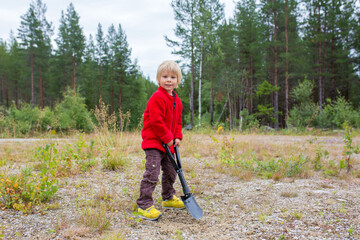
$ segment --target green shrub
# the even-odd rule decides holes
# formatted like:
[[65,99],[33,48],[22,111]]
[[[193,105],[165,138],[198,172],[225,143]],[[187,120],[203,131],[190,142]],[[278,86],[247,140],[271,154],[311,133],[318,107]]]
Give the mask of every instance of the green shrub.
[[8,113],[7,117],[9,122],[13,124],[9,125],[14,129],[11,130],[17,133],[26,134],[36,129],[39,125],[40,116],[41,110],[37,107],[31,107],[30,104],[25,103],[24,102],[18,110],[15,105],[13,105],[8,109]]
[[76,129],[88,132],[93,130],[93,125],[90,116],[90,114],[86,107],[85,102],[85,98],[81,97],[79,94],[72,90],[68,89],[64,95],[64,100],[58,104],[55,108],[55,113],[57,120],[56,124],[56,128],[60,130],[65,130]]
[[254,129],[259,127],[259,122],[254,115],[250,115],[248,110],[246,109],[245,109],[240,112],[240,115],[242,118],[241,130],[247,130]]
[[346,101],[344,97],[340,96],[333,102],[328,98],[327,103],[324,108],[319,115],[316,122],[318,127],[327,128],[342,128],[344,123],[348,122],[351,126],[360,127],[360,115],[358,111],[355,111],[350,103]]
[[49,107],[46,107],[42,110],[41,110],[39,122],[40,127],[42,131],[46,131],[54,127],[56,121],[56,117],[54,113]]
[[115,171],[121,171],[125,169],[128,165],[130,161],[129,160],[119,149],[113,148],[107,148],[104,152],[101,162],[103,166],[103,168],[108,170]]
[[290,110],[288,119],[287,120],[287,125],[290,127],[298,127],[303,128],[307,126],[312,124],[312,123],[316,118],[318,114],[319,110],[319,106],[317,106],[311,99],[313,98],[311,97],[314,87],[314,83],[305,77],[304,81],[299,83],[297,87],[292,90],[291,95],[294,100],[294,107]]
[[2,206],[9,209],[13,209],[24,212],[30,212],[33,206],[43,202],[47,201],[56,193],[58,189],[57,185],[58,181],[55,176],[55,171],[49,168],[45,168],[40,172],[36,172],[28,167],[24,167],[19,174],[15,175],[4,176],[0,176],[0,198],[1,196],[0,206]]

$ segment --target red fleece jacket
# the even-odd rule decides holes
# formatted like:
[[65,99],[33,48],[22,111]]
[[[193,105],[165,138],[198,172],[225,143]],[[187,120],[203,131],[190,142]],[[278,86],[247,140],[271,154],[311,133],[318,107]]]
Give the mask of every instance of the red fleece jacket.
[[[168,143],[176,138],[182,139],[182,113],[183,107],[180,99],[174,91],[174,96],[170,96],[163,87],[159,87],[157,91],[152,95],[148,102],[144,113],[142,134],[141,132],[143,141],[141,146],[143,150],[144,149],[154,148],[159,150],[165,153],[165,150],[162,145],[164,143]],[[174,149],[172,145],[171,150],[174,153]]]

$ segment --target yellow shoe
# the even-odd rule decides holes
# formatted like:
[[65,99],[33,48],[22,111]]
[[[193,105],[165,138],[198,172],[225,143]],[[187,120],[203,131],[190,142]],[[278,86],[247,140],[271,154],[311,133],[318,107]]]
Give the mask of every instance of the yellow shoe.
[[138,213],[140,217],[148,220],[153,221],[158,220],[161,216],[161,212],[157,210],[154,206],[152,206],[144,210],[140,208],[138,208]]
[[182,209],[186,208],[185,207],[185,206],[182,200],[181,200],[174,195],[172,199],[170,200],[165,200],[162,202],[162,206],[165,208]]

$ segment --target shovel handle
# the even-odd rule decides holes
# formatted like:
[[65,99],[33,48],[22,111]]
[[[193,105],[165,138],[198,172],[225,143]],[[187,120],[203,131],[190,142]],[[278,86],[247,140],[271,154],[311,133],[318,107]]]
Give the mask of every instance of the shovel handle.
[[170,151],[170,150],[167,144],[163,144],[163,146],[168,156],[169,157],[172,164],[175,170],[178,171],[179,169],[178,165],[177,165],[175,160],[174,157]]
[[167,144],[163,144],[163,146],[171,162],[175,169],[178,174],[183,190],[183,192],[187,198],[188,197],[190,193],[191,194],[189,189],[186,183],[184,175],[182,170],[180,157],[179,153],[178,148],[179,147],[175,146],[175,153],[177,160],[177,164],[176,162],[172,153],[171,153],[169,148]]

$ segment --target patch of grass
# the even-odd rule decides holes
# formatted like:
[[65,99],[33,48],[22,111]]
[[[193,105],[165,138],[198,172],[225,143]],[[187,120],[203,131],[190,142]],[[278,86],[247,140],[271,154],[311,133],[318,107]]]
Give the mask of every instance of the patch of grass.
[[101,162],[104,169],[115,171],[123,171],[129,164],[130,159],[123,154],[119,149],[106,149],[102,157],[102,158]]
[[61,208],[61,205],[59,201],[55,201],[55,202],[48,203],[44,205],[43,209],[46,210],[56,210]]
[[235,176],[242,180],[249,181],[254,178],[254,173],[251,172],[251,171],[240,169],[242,168],[231,168],[230,170],[230,174],[233,176]]
[[279,195],[282,197],[290,198],[294,198],[298,196],[298,193],[289,191],[284,191],[286,192],[283,192]]
[[294,212],[293,210],[292,216],[297,219],[301,219],[303,217],[303,213],[299,212],[295,210]]
[[101,232],[103,232],[110,229],[112,217],[110,213],[107,213],[105,205],[101,205],[94,208],[87,206],[85,206],[80,209],[80,213],[77,222],[82,225],[89,228],[94,231]]

